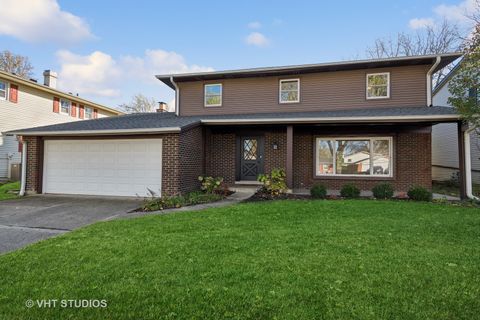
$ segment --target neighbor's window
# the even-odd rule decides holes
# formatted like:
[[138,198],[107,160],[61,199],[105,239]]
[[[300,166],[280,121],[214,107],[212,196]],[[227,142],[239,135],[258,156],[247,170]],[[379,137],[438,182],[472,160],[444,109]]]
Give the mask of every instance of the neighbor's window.
[[70,101],[63,99],[61,99],[60,102],[60,112],[64,114],[70,114],[70,109],[71,105]]
[[371,99],[388,98],[390,97],[390,73],[375,73],[373,74],[367,74],[367,86],[366,91],[367,89],[366,95],[367,99]]
[[280,80],[279,97],[280,104],[281,103],[298,103],[300,98],[300,80],[298,79],[283,79],[285,80]]
[[479,104],[480,102],[480,94],[478,88],[470,88],[468,92],[469,98],[474,98],[477,104]]
[[7,84],[6,82],[0,81],[0,100],[6,100],[7,98],[7,93],[8,89]]
[[316,138],[316,176],[328,175],[366,176],[392,176],[392,137],[384,137],[378,138]]
[[85,107],[84,110],[84,115],[85,119],[92,119],[93,117],[93,109],[89,107]]
[[207,84],[206,86],[205,84],[204,95],[204,104],[206,107],[209,106],[221,106],[222,104],[222,84]]

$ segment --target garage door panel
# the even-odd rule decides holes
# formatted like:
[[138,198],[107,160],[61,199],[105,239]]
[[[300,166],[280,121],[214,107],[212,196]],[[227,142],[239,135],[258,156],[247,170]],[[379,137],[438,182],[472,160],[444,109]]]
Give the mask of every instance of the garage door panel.
[[148,196],[150,189],[159,195],[161,190],[162,146],[162,139],[133,139],[131,140],[46,140],[45,145],[44,174],[44,193],[51,193],[126,196]]

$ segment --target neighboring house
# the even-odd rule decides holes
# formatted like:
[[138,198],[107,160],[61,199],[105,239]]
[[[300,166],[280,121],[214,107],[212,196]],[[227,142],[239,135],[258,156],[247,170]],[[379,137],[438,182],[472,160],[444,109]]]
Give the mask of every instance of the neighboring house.
[[288,187],[294,191],[308,188],[317,183],[324,184],[331,193],[337,193],[345,183],[354,183],[366,194],[378,183],[389,182],[399,194],[416,185],[431,189],[431,128],[433,124],[452,122],[461,127],[459,117],[452,108],[431,106],[431,75],[458,58],[460,54],[445,54],[436,56],[420,56],[214,72],[162,75],[156,77],[176,92],[176,113],[139,114],[20,130],[13,133],[22,135],[28,149],[25,188],[27,192],[135,196],[147,196],[150,190],[158,194],[179,194],[199,188],[198,175],[221,177],[230,185],[255,181],[258,175],[276,168],[285,168]]
[[[432,178],[436,181],[446,181],[456,177],[459,171],[458,140],[457,125],[446,122],[445,124],[438,124],[432,127]],[[480,139],[476,132],[470,133],[471,169],[472,181],[475,183],[480,183]],[[433,105],[453,107],[448,103],[448,99],[451,95],[448,88],[449,82],[459,67],[453,69],[435,88],[433,92]],[[470,90],[470,95],[478,94]]]
[[[74,121],[84,119],[91,119],[122,114],[118,111],[83,99],[73,95],[56,90],[56,73],[48,71],[44,72],[44,84],[40,84],[33,80],[29,80],[4,71],[0,71],[0,108],[1,112],[0,123],[0,133],[30,127],[41,126]],[[12,165],[21,163],[21,143],[15,135],[0,134],[0,179],[10,178]]]

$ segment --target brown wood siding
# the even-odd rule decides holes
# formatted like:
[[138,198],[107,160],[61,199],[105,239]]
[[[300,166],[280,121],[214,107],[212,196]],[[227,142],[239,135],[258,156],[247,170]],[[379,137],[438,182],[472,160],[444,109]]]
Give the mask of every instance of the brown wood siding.
[[[180,114],[184,116],[195,115],[255,113],[309,111],[340,109],[371,108],[378,107],[422,106],[426,105],[426,75],[429,65],[413,66],[318,73],[283,77],[268,77],[229,79],[217,81],[196,81],[179,83],[180,91]],[[390,98],[386,99],[366,100],[366,73],[390,72]],[[300,103],[279,104],[279,79],[300,78]],[[223,104],[219,107],[204,107],[204,86],[208,83],[223,83]]]

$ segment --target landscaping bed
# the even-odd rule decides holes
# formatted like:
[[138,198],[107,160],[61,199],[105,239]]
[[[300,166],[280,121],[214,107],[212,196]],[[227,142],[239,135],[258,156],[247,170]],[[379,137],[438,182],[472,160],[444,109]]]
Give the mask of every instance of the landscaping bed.
[[201,204],[216,202],[224,199],[233,193],[233,191],[227,190],[221,190],[223,191],[209,193],[198,191],[191,192],[184,195],[168,196],[163,196],[159,198],[154,198],[145,200],[144,205],[136,211],[141,211],[146,212],[163,210],[167,209],[184,207],[189,206]]

